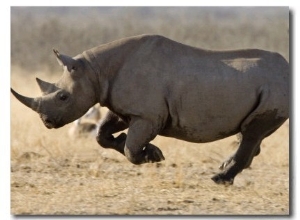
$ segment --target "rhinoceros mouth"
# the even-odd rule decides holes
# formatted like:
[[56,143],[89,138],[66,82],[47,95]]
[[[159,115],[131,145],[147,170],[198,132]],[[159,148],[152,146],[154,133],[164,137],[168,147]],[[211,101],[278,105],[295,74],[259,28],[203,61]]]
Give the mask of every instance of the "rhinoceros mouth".
[[61,124],[56,121],[58,120],[52,119],[49,117],[45,115],[41,114],[40,116],[45,126],[49,129],[56,128],[54,129],[62,127],[62,125],[59,125]]
[[44,125],[49,129],[55,128],[56,127],[52,124],[44,121]]
[[47,120],[42,119],[43,122],[45,126],[49,129],[55,128],[55,124],[52,123],[54,122],[50,122],[50,121],[46,119]]
[[52,122],[44,121],[43,120],[44,125],[49,129],[53,129],[52,128],[56,129],[61,127],[64,125],[57,124]]

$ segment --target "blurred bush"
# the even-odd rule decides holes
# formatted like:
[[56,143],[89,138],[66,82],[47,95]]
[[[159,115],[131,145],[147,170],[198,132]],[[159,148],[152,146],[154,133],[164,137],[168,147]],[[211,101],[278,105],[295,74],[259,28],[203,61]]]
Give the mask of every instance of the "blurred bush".
[[257,48],[276,51],[289,59],[289,7],[188,7],[11,7],[11,66],[18,66],[29,71],[44,70],[53,71],[60,70],[51,50],[55,47],[62,53],[74,56],[89,48],[121,38],[146,33],[160,34],[183,43],[208,49],[223,50],[246,48]]

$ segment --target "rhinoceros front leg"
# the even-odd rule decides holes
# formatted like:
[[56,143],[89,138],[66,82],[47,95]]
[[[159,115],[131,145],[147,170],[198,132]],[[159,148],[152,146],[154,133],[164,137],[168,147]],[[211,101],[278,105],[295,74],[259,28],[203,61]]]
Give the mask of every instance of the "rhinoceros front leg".
[[96,138],[98,143],[103,147],[106,148],[110,148],[115,150],[123,154],[124,156],[124,148],[127,135],[125,133],[121,133],[116,139],[113,135],[115,133],[124,130],[128,128],[128,124],[115,114],[113,112],[109,111],[106,115],[104,119],[102,121],[99,127],[98,134]]
[[133,119],[130,124],[126,141],[124,151],[124,153],[128,160],[134,164],[139,164],[153,162],[157,162],[161,161],[165,159],[160,149],[154,145],[149,143],[158,133],[158,128],[156,128],[154,124],[147,120],[142,119],[138,118],[139,119]]

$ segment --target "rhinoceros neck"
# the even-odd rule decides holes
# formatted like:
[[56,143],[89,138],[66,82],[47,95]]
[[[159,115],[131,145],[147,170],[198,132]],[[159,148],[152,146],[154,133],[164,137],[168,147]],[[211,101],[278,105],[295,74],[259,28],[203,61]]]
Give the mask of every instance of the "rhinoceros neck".
[[109,107],[109,100],[108,93],[110,84],[122,68],[128,57],[139,47],[142,42],[139,41],[140,37],[135,37],[131,38],[127,38],[116,41],[106,44],[101,45],[88,50],[83,53],[86,59],[90,64],[91,67],[97,76],[98,86],[100,89],[99,94],[99,98],[101,106]]
[[92,70],[96,77],[97,78],[98,78],[100,73],[99,66],[95,57],[92,51],[90,50],[88,50],[83,52],[83,55],[88,62]]
[[97,100],[100,104],[102,106],[106,106],[107,94],[108,89],[107,82],[108,82],[105,78],[101,73],[101,68],[92,50],[88,50],[83,52],[83,56],[84,56],[86,60],[89,64],[91,68],[91,80],[94,87],[94,90],[96,94]]

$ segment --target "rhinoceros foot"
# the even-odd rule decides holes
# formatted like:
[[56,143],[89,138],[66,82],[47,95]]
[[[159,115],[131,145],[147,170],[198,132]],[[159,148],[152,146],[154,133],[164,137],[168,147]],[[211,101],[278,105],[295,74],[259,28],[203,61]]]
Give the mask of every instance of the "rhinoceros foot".
[[232,185],[234,181],[234,178],[226,176],[225,174],[221,173],[219,174],[218,174],[214,176],[211,178],[215,183],[219,184],[228,185]]
[[145,155],[145,162],[148,163],[159,162],[163,160],[165,160],[165,159],[161,150],[157,147],[149,143],[149,144],[146,145],[143,151],[143,152]]

